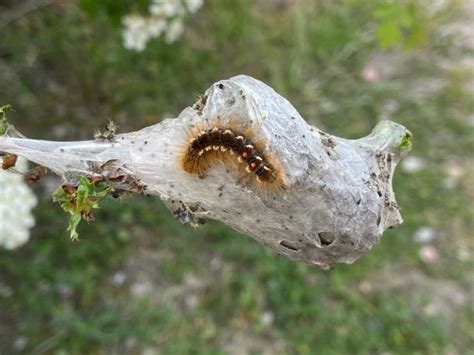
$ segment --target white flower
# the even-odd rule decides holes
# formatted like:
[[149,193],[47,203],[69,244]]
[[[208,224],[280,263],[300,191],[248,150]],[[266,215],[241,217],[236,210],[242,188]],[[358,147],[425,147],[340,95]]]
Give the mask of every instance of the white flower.
[[[15,248],[23,244],[28,240],[30,235],[29,229],[34,226],[35,221],[31,211],[37,203],[36,197],[24,181],[22,175],[7,171],[0,170],[0,246],[10,250]],[[16,169],[20,171],[26,170],[26,160],[19,158],[16,165]]]
[[127,278],[127,277],[126,273],[122,271],[117,271],[112,277],[112,283],[117,286],[120,286],[124,284]]
[[145,49],[148,38],[144,36],[138,36],[133,33],[129,32],[124,32],[123,35],[123,43],[125,48],[138,51],[142,51]]
[[21,336],[16,337],[13,343],[13,347],[16,351],[21,352],[25,349],[28,343],[28,339],[24,336],[19,335]]
[[167,43],[172,43],[176,41],[181,35],[182,34],[184,29],[182,21],[177,19],[178,20],[173,20],[168,27],[166,33],[165,39]]
[[202,6],[203,4],[203,0],[185,0],[186,5],[188,10],[190,13],[194,13],[198,11]]
[[140,297],[144,296],[148,294],[151,294],[153,290],[153,286],[151,282],[149,281],[145,281],[141,282],[137,282],[131,285],[130,289],[131,293],[135,296]]
[[155,16],[166,17],[166,18],[173,17],[177,15],[184,15],[184,10],[180,0],[154,0],[152,4],[150,5],[149,10],[150,13]]
[[192,14],[196,12],[203,4],[203,0],[154,0],[149,7],[150,16],[145,17],[131,14],[123,17],[122,22],[124,26],[122,37],[124,47],[128,49],[139,51],[143,51],[150,39],[158,37],[165,31],[165,41],[168,43],[173,43],[181,36],[184,30],[183,21],[187,11]]
[[127,15],[122,18],[122,23],[130,30],[134,31],[138,29],[142,28],[146,26],[146,19],[140,15],[130,14],[131,15]]
[[273,313],[269,311],[266,311],[262,313],[261,318],[261,324],[265,327],[271,326],[273,324],[274,320],[274,315]]
[[160,36],[162,32],[166,30],[167,25],[166,21],[161,19],[150,19],[149,23],[147,27],[147,30],[150,37],[156,37]]
[[147,21],[144,17],[136,15],[128,15],[123,18],[122,22],[126,26],[122,34],[123,40],[123,44],[125,48],[140,51],[144,50],[148,41],[150,37],[148,31],[148,26]]
[[423,159],[413,156],[409,156],[403,160],[401,165],[403,170],[406,172],[411,173],[415,173],[421,170],[425,167],[425,162]]
[[413,237],[414,241],[417,243],[421,244],[425,244],[431,242],[436,237],[436,233],[434,229],[430,227],[425,226],[418,229],[415,233]]

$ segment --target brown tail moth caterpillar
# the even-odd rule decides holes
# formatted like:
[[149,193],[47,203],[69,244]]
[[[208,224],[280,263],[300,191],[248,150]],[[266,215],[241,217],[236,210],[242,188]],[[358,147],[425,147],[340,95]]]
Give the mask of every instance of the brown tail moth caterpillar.
[[265,151],[263,141],[254,138],[255,134],[251,129],[247,129],[240,131],[230,124],[222,125],[218,120],[213,126],[201,129],[195,129],[187,135],[188,140],[183,151],[181,162],[183,169],[188,173],[204,178],[207,170],[214,164],[221,162],[232,170],[237,171],[240,182],[245,181],[252,185],[264,188],[266,190],[271,190],[283,188],[283,185],[281,176],[282,172],[280,166],[273,155],[269,152]]

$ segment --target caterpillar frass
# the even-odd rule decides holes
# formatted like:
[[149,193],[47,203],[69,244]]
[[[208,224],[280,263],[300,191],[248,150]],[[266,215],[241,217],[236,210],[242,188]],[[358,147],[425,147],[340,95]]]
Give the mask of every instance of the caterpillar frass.
[[258,185],[266,189],[283,187],[281,176],[281,169],[277,168],[278,164],[270,153],[264,151],[262,142],[256,141],[251,138],[253,135],[250,130],[240,132],[229,126],[225,127],[218,127],[217,125],[211,128],[199,130],[196,134],[192,134],[186,147],[182,161],[182,167],[187,173],[196,175],[200,177],[204,177],[207,169],[215,162],[220,161],[230,167],[235,167],[239,172],[240,177],[239,181],[248,180],[252,183],[258,181]]

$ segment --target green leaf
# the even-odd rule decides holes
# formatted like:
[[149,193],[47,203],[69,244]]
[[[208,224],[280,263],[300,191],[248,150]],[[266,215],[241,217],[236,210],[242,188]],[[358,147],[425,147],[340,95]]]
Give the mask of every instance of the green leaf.
[[402,33],[400,27],[394,22],[387,21],[381,23],[378,28],[376,33],[377,39],[379,43],[382,48],[388,48],[396,44],[400,43],[402,37]]
[[407,132],[405,136],[403,137],[401,142],[398,147],[401,150],[407,149],[407,148],[411,147],[412,132]]
[[0,106],[0,114],[2,114],[2,118],[0,120],[0,135],[4,135],[7,130],[8,126],[8,122],[6,118],[6,112],[10,110],[12,110],[12,106],[9,104],[5,104],[7,105]]
[[71,214],[68,230],[72,240],[78,240],[77,227],[83,217],[87,219],[93,209],[99,208],[99,200],[107,196],[107,194],[113,190],[103,182],[97,183],[91,182],[85,177],[81,177],[77,186],[73,188],[73,193],[70,188],[66,189],[62,186],[57,189],[53,194],[53,200],[59,203],[63,210]]
[[76,241],[80,238],[78,236],[77,229],[78,225],[81,220],[81,214],[77,213],[75,213],[71,215],[68,228],[66,229],[70,232],[70,236],[71,240]]
[[427,37],[426,26],[421,26],[420,24],[417,24],[413,25],[409,34],[407,37],[405,46],[409,49],[414,48],[420,47],[426,44],[427,41]]
[[3,115],[5,115],[6,112],[12,110],[12,106],[9,104],[5,104],[7,105],[0,106],[0,113]]
[[144,14],[148,13],[148,8],[151,2],[150,0],[124,0],[120,1],[116,0],[80,0],[79,3],[80,8],[91,18],[95,18],[101,15],[106,15],[106,18],[115,26],[120,26],[122,17],[133,12],[138,12]]

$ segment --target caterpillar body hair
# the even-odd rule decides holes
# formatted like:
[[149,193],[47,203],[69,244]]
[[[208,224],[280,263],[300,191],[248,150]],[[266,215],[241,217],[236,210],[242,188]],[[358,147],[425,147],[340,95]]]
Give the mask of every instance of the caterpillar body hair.
[[281,166],[275,156],[265,146],[263,139],[258,139],[254,127],[240,129],[230,122],[223,122],[219,119],[211,124],[199,127],[193,127],[187,134],[180,157],[180,164],[185,172],[200,178],[205,178],[207,170],[215,164],[223,163],[227,168],[236,173],[238,183],[249,185],[254,188],[266,191],[276,191],[284,189]]

